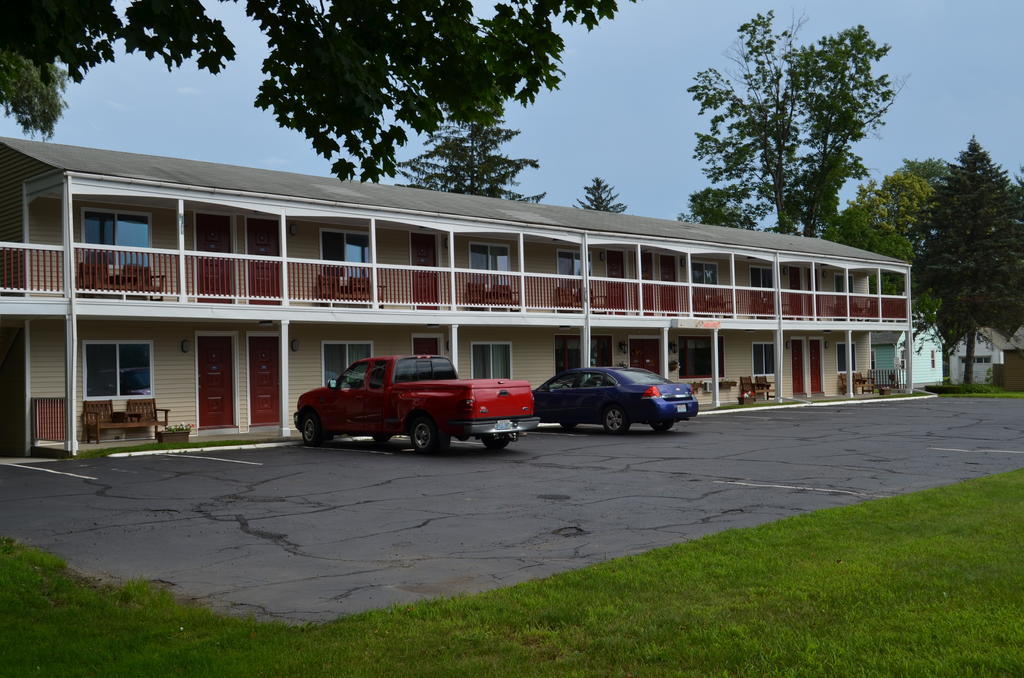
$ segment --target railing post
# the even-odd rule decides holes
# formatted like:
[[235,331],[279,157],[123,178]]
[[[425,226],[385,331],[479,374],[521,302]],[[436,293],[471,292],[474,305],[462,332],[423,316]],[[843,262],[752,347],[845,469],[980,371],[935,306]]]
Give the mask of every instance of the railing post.
[[[643,281],[642,262],[642,255],[641,246],[638,242],[636,246],[636,276],[638,288],[637,287],[638,314],[642,316],[644,309]],[[653,254],[652,256],[652,265],[653,263]]]
[[178,254],[178,291],[179,303],[187,303],[186,267],[185,240],[185,222],[184,203],[183,199],[178,199],[176,215]]
[[817,291],[817,273],[814,261],[812,259],[810,268],[811,280],[812,308],[812,316],[815,321],[818,319],[818,315],[817,302],[818,298]]
[[524,236],[521,231],[518,235],[518,248],[519,270],[519,298],[520,311],[526,313],[525,279],[525,265],[524,242]]
[[736,280],[735,253],[730,252],[730,280],[732,296],[732,315],[735,319],[738,315],[736,301],[737,301]]
[[[280,275],[281,302],[282,306],[288,306],[290,297],[289,288],[289,282],[287,238],[287,224],[286,215],[283,213],[279,215],[279,233],[281,264],[282,269]],[[282,421],[282,427],[286,427],[286,423]],[[287,328],[282,331],[287,332]],[[282,433],[282,435],[287,435],[287,433]]]
[[455,256],[455,244],[454,231],[448,231],[449,255],[449,268],[450,297],[451,311],[457,310],[456,290]]
[[686,254],[686,269],[684,274],[687,285],[689,315],[690,319],[694,317],[693,290],[691,253],[687,251]]
[[371,274],[371,306],[374,310],[379,308],[379,293],[377,247],[376,218],[370,218],[370,252]]
[[882,279],[881,268],[876,268],[877,282],[877,312],[878,320],[881,321],[883,317],[882,310]]

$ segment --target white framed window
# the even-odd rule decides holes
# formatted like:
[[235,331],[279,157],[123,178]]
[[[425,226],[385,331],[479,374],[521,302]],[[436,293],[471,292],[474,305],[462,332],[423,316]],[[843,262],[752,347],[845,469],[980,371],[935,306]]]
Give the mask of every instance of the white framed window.
[[877,360],[876,349],[872,348],[871,351],[871,369],[877,369]]
[[510,271],[509,245],[482,243],[470,243],[470,268],[478,270]]
[[366,263],[370,262],[369,241],[369,234],[363,233],[322,229],[320,233],[321,259],[332,261],[341,261],[357,263]]
[[558,250],[556,254],[556,273],[559,275],[570,275],[577,276],[581,274],[580,254],[578,250]]
[[82,234],[84,243],[147,248],[151,246],[150,222],[149,215],[141,213],[116,212],[88,209],[82,211]]
[[834,292],[845,292],[849,291],[852,292],[854,288],[853,278],[852,274],[845,276],[846,283],[844,286],[844,275],[840,273],[836,273],[834,276]]
[[718,264],[711,262],[691,262],[691,274],[692,282],[696,284],[718,285]]
[[774,287],[772,275],[772,270],[770,267],[750,266],[749,270],[750,282],[750,287],[770,288]]
[[774,365],[775,354],[774,343],[766,342],[754,342],[752,345],[752,356],[753,376],[773,376],[775,373],[775,363]]
[[323,385],[327,384],[328,380],[336,378],[350,365],[354,362],[371,356],[373,352],[372,342],[340,341],[323,341],[322,347]]
[[153,365],[152,341],[84,341],[83,346],[83,389],[86,400],[93,399],[151,397],[155,394],[152,385]]
[[[846,343],[836,343],[837,359],[837,372],[847,372],[846,359]],[[851,371],[857,371],[857,356],[856,343],[851,343],[852,366]],[[872,348],[872,369],[874,369],[875,355],[875,350]]]
[[511,343],[475,343],[471,343],[472,362],[472,378],[511,378],[512,371],[511,366]]

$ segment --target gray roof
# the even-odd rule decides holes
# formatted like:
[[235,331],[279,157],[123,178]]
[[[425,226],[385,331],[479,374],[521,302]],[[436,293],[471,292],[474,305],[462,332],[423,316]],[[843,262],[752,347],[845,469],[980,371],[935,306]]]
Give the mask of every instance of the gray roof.
[[903,332],[901,331],[880,331],[871,333],[871,345],[894,345],[902,340]]
[[448,216],[465,217],[622,235],[632,234],[755,248],[765,250],[864,260],[882,263],[904,263],[897,259],[820,239],[754,231],[550,205],[536,204],[378,184],[343,181],[333,178],[242,167],[224,164],[104,150],[1,137],[0,142],[14,150],[57,169],[93,174],[276,195],[374,207],[417,211]]

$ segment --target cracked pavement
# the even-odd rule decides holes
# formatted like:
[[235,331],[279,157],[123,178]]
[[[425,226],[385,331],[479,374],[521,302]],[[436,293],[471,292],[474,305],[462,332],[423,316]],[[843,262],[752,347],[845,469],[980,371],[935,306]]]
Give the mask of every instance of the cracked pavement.
[[294,622],[325,621],[345,614],[432,597],[484,591],[736,527],[752,526],[804,512],[904,493],[1024,467],[1024,407],[1019,400],[954,398],[746,412],[696,418],[662,434],[638,425],[626,436],[609,436],[587,426],[570,433],[545,428],[500,451],[487,451],[477,442],[456,443],[447,454],[413,455],[404,437],[385,444],[340,439],[319,448],[296,447],[33,463],[37,467],[92,477],[96,480],[0,465],[0,533],[59,555],[84,574],[119,580],[142,578],[160,583],[179,597],[225,612]]

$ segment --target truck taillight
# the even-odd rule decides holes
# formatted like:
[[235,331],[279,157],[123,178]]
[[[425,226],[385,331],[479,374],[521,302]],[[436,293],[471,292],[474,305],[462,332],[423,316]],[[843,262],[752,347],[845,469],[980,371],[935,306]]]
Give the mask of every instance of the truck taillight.
[[657,398],[662,396],[661,390],[656,387],[652,385],[642,394],[641,398],[644,399]]
[[463,399],[460,403],[460,408],[463,410],[471,413],[473,409],[475,403],[474,399]]

